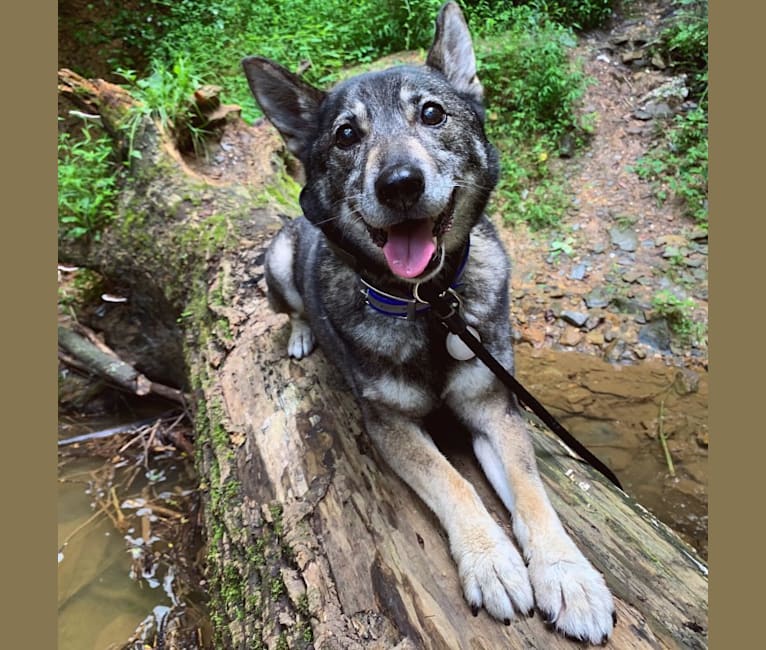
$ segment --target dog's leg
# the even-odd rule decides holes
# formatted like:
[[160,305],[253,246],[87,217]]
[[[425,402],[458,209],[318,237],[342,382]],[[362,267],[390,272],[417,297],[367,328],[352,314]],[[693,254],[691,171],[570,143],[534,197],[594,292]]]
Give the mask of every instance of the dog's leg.
[[275,237],[268,249],[265,258],[265,274],[268,287],[268,298],[273,309],[280,313],[286,313],[290,316],[291,331],[288,344],[288,354],[297,359],[307,356],[315,347],[315,339],[305,315],[304,303],[296,286],[293,269],[296,245],[297,229],[291,224],[282,229]]
[[611,633],[615,619],[613,600],[601,574],[596,571],[576,546],[564,529],[549,500],[538,472],[533,448],[524,421],[502,392],[489,392],[484,396],[474,396],[470,399],[451,399],[450,404],[473,432],[475,453],[488,478],[513,517],[513,530],[526,561],[538,608],[557,629],[572,638],[593,643],[604,643]]
[[530,616],[535,605],[526,569],[520,555],[508,537],[487,511],[471,484],[462,477],[440,452],[431,439],[412,419],[392,411],[367,407],[366,412],[366,427],[383,457],[392,469],[408,484],[437,516],[448,536],[452,555],[457,565],[464,595],[475,615],[482,605],[492,616],[507,623],[514,618],[514,611]]

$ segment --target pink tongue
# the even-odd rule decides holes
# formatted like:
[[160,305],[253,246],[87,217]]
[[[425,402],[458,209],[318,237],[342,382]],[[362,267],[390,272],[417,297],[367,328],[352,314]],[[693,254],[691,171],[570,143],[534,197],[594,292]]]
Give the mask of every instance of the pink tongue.
[[389,229],[387,242],[383,247],[383,251],[390,269],[395,274],[404,278],[413,278],[419,275],[424,271],[432,257],[436,248],[432,232],[433,225],[429,218],[400,224]]

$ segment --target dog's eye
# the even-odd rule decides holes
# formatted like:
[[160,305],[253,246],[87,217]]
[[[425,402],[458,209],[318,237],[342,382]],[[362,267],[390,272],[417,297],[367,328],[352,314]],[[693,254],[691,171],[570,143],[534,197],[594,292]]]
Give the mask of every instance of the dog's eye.
[[360,138],[357,132],[353,126],[349,124],[343,124],[336,130],[335,137],[335,144],[341,148],[347,148],[352,146],[358,142]]
[[426,102],[421,109],[421,121],[425,124],[431,126],[436,126],[442,124],[446,119],[447,115],[443,107],[436,103],[432,102]]

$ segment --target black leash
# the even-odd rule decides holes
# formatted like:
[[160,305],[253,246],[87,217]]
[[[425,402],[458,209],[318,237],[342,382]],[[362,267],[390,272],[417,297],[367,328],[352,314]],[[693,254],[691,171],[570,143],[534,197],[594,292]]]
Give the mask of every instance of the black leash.
[[467,325],[460,314],[457,303],[448,298],[449,292],[440,292],[430,284],[418,286],[418,297],[431,305],[436,315],[449,330],[463,341],[474,353],[518,398],[521,403],[526,406],[536,415],[564,442],[586,461],[619,488],[623,488],[615,474],[551,415],[549,411],[514,378],[495,358],[477,338],[467,329]]
[[[624,489],[615,474],[551,415],[547,409],[533,396],[498,362],[478,339],[472,335],[459,312],[459,301],[447,298],[453,293],[451,289],[439,290],[432,281],[417,285],[416,296],[418,301],[429,304],[437,316],[451,332],[460,338],[474,353],[505,385],[509,390],[565,443],[583,459],[619,488]],[[325,222],[321,227],[334,253],[347,264],[363,277],[365,265],[344,246],[344,238],[342,233],[333,222]],[[443,286],[449,286],[449,280]]]

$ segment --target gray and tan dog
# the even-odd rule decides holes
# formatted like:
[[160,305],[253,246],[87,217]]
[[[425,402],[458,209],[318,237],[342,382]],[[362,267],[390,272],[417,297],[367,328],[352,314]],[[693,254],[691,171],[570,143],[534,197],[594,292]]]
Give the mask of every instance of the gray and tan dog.
[[[448,2],[437,15],[435,39],[423,67],[403,66],[356,76],[323,93],[275,63],[255,56],[242,61],[257,102],[304,166],[307,180],[300,198],[305,217],[291,222],[277,234],[266,255],[266,274],[272,307],[291,316],[290,355],[298,359],[310,353],[316,342],[340,368],[359,402],[367,430],[385,460],[438,517],[447,535],[466,598],[474,614],[483,606],[494,617],[509,624],[516,612],[530,616],[535,605],[562,634],[591,643],[605,643],[616,621],[613,600],[601,574],[594,569],[565,532],[543,488],[524,421],[504,387],[480,361],[456,346],[445,346],[446,331],[416,298],[420,282],[440,282],[459,298],[462,315],[494,356],[513,371],[508,291],[509,262],[494,229],[483,212],[498,175],[497,152],[484,136],[482,97],[470,35],[459,6]],[[471,431],[474,451],[487,477],[512,516],[512,526],[521,554],[488,512],[473,487],[452,467],[423,428],[424,417],[443,404]]]

